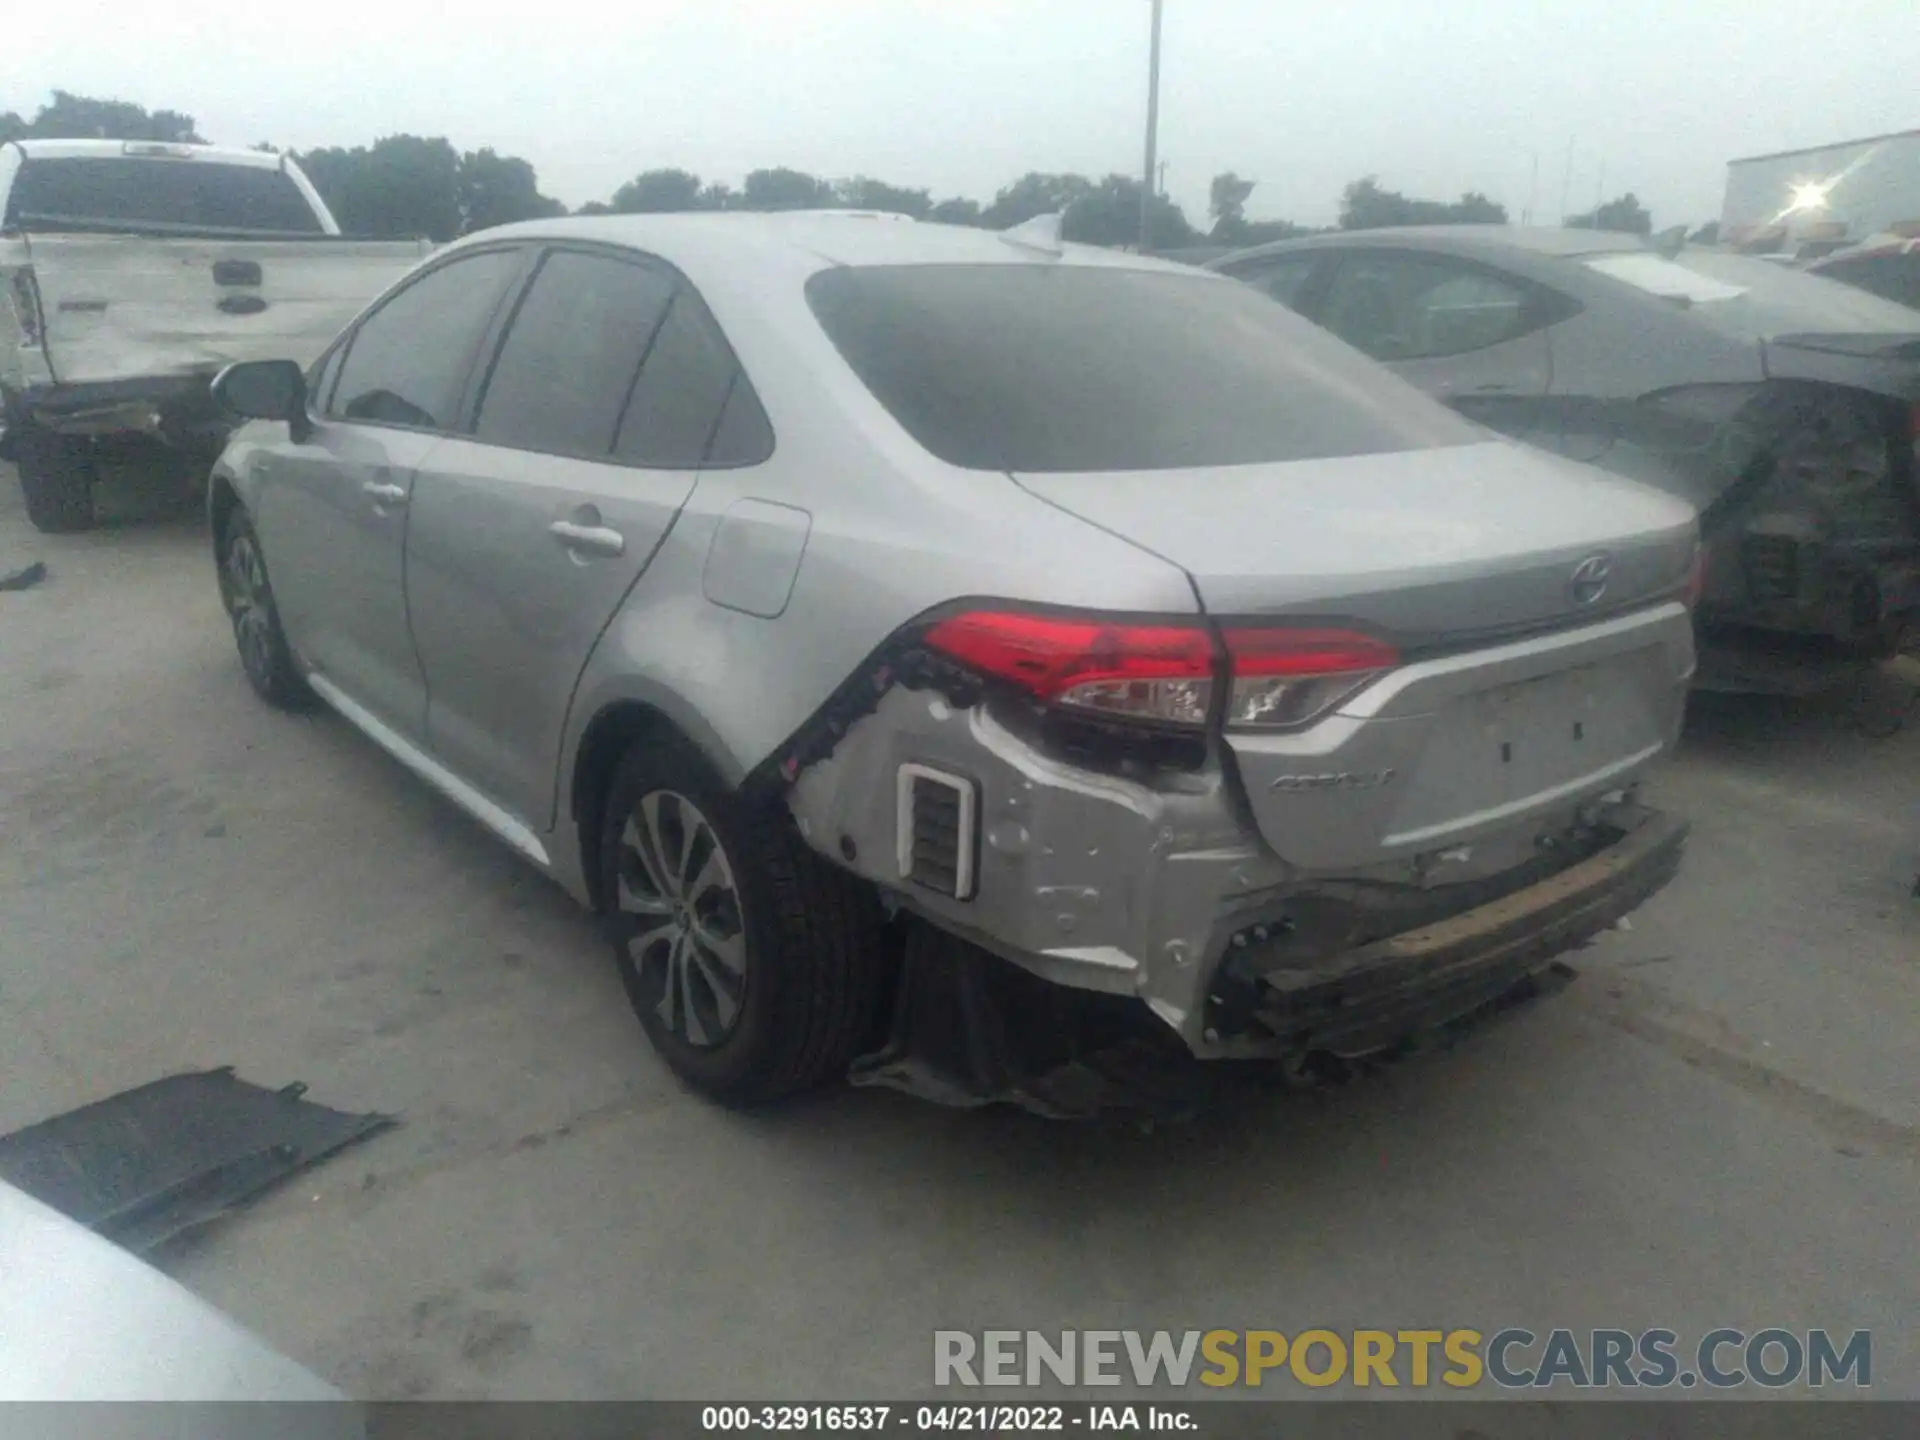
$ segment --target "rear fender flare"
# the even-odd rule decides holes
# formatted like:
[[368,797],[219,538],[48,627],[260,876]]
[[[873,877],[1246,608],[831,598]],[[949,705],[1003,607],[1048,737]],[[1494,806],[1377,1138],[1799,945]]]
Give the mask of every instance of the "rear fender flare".
[[597,909],[600,902],[596,857],[607,789],[621,757],[632,745],[651,741],[692,743],[729,788],[738,788],[746,778],[746,769],[700,712],[670,688],[644,677],[626,676],[574,701],[556,771],[554,824],[562,843],[548,847],[559,881],[578,897]]
[[217,466],[208,477],[206,498],[210,541],[217,564],[221,539],[228,517],[236,510],[245,508],[238,491],[232,480],[223,468]]

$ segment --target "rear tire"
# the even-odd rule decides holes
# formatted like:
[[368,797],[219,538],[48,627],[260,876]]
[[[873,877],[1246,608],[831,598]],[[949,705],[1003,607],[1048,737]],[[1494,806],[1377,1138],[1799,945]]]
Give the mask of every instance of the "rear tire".
[[317,700],[295,663],[283,629],[259,541],[245,510],[236,505],[226,517],[219,539],[217,557],[222,600],[230,618],[244,672],[256,693],[275,707],[291,711],[312,710]]
[[615,771],[599,851],[607,927],[630,1003],[652,1043],[675,1074],[706,1097],[733,1108],[770,1102],[842,1077],[872,1033],[885,1000],[889,953],[879,901],[871,888],[835,867],[804,844],[783,805],[731,791],[690,743],[636,744]]
[[99,471],[90,439],[61,435],[33,424],[22,428],[16,442],[16,460],[25,506],[31,523],[44,534],[78,533],[94,527],[93,487]]

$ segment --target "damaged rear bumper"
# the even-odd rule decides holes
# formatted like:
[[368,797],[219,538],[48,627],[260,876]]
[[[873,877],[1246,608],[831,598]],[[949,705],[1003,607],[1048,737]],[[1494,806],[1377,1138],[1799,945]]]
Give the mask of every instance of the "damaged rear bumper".
[[913,932],[889,1038],[880,1050],[854,1063],[854,1084],[889,1087],[957,1108],[1010,1103],[1052,1119],[1088,1118],[1115,1112],[1179,1120],[1204,1108],[1244,1076],[1241,1067],[1205,1062],[1222,1054],[1277,1061],[1286,1076],[1314,1080],[1351,1072],[1350,1064],[1443,1046],[1487,1015],[1558,988],[1546,972],[1556,956],[1612,925],[1674,878],[1689,829],[1684,822],[1643,807],[1621,806],[1611,816],[1618,828],[1612,842],[1544,878],[1463,912],[1307,963],[1280,963],[1254,949],[1230,956],[1237,983],[1216,982],[1205,1047],[1192,1052],[1143,1008],[1114,994],[1064,989],[966,942],[924,927]]
[[1258,1050],[1291,1055],[1322,1053],[1348,1059],[1375,1053],[1484,1005],[1564,953],[1613,925],[1669,883],[1678,871],[1689,828],[1685,821],[1644,806],[1615,807],[1607,819],[1618,838],[1590,856],[1510,894],[1435,922],[1312,962],[1269,963],[1257,949],[1233,958],[1235,984],[1217,986],[1209,1014],[1210,1028],[1221,1036],[1250,1037]]
[[7,428],[15,431],[29,423],[62,435],[97,437],[127,435],[144,436],[185,448],[219,448],[232,424],[220,411],[211,396],[210,383],[217,370],[203,369],[191,373],[126,378],[117,380],[36,386],[11,394],[6,409]]
[[[1053,987],[1120,1000],[1201,1060],[1281,1057],[1336,1031],[1321,1009],[1362,1011],[1359,999],[1442,1011],[1469,992],[1497,984],[1615,920],[1670,879],[1686,829],[1632,803],[1633,779],[1603,771],[1529,816],[1495,820],[1438,848],[1351,870],[1311,871],[1280,858],[1244,815],[1219,764],[1186,771],[1099,773],[1048,753],[998,719],[992,707],[896,687],[882,692],[868,716],[843,728],[837,747],[798,774],[787,796],[801,831],[815,847],[877,884],[895,907]],[[1438,934],[1461,942],[1443,957],[1409,947]],[[1431,993],[1413,997],[1414,979],[1431,970]],[[1356,1025],[1343,1048],[1369,1042]]]

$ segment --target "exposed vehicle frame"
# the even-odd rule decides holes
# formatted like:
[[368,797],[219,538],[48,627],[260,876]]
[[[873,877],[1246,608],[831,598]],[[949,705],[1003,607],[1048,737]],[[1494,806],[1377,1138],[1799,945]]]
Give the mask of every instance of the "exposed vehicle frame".
[[[1446,225],[1326,234],[1278,242],[1213,262],[1208,267],[1264,287],[1286,278],[1283,302],[1353,338],[1398,372],[1469,417],[1526,442],[1657,486],[1699,507],[1708,553],[1700,620],[1702,688],[1787,692],[1826,689],[1886,657],[1920,608],[1920,314],[1763,260],[1594,231]],[[1411,341],[1400,354],[1353,331],[1359,315],[1336,314],[1352,273],[1383,266],[1429,266],[1444,288],[1478,287],[1511,317],[1468,334],[1475,316],[1451,311],[1458,341]]]

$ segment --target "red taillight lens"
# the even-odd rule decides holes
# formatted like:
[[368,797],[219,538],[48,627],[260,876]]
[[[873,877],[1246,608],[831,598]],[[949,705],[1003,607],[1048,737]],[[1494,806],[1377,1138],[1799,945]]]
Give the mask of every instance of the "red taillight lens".
[[1389,644],[1358,632],[1335,629],[1279,628],[1230,628],[1224,632],[1233,676],[1226,716],[1228,726],[1273,728],[1297,726],[1318,717],[1400,662],[1398,651]]
[[926,633],[926,644],[977,671],[1015,684],[1042,702],[1137,719],[1189,726],[1204,725],[1211,703],[1215,661],[1210,634],[1199,626],[1139,624],[1005,612],[974,611],[939,621]]
[[[970,611],[935,623],[924,636],[928,646],[977,671],[1015,684],[1044,704],[1119,718],[1186,727],[1204,726],[1214,705],[1215,678],[1221,668],[1211,633],[1199,624],[1148,624],[1012,612]],[[1289,727],[1310,721],[1400,661],[1396,649],[1370,636],[1338,629],[1230,627],[1224,633],[1231,683],[1224,719],[1235,727]]]

